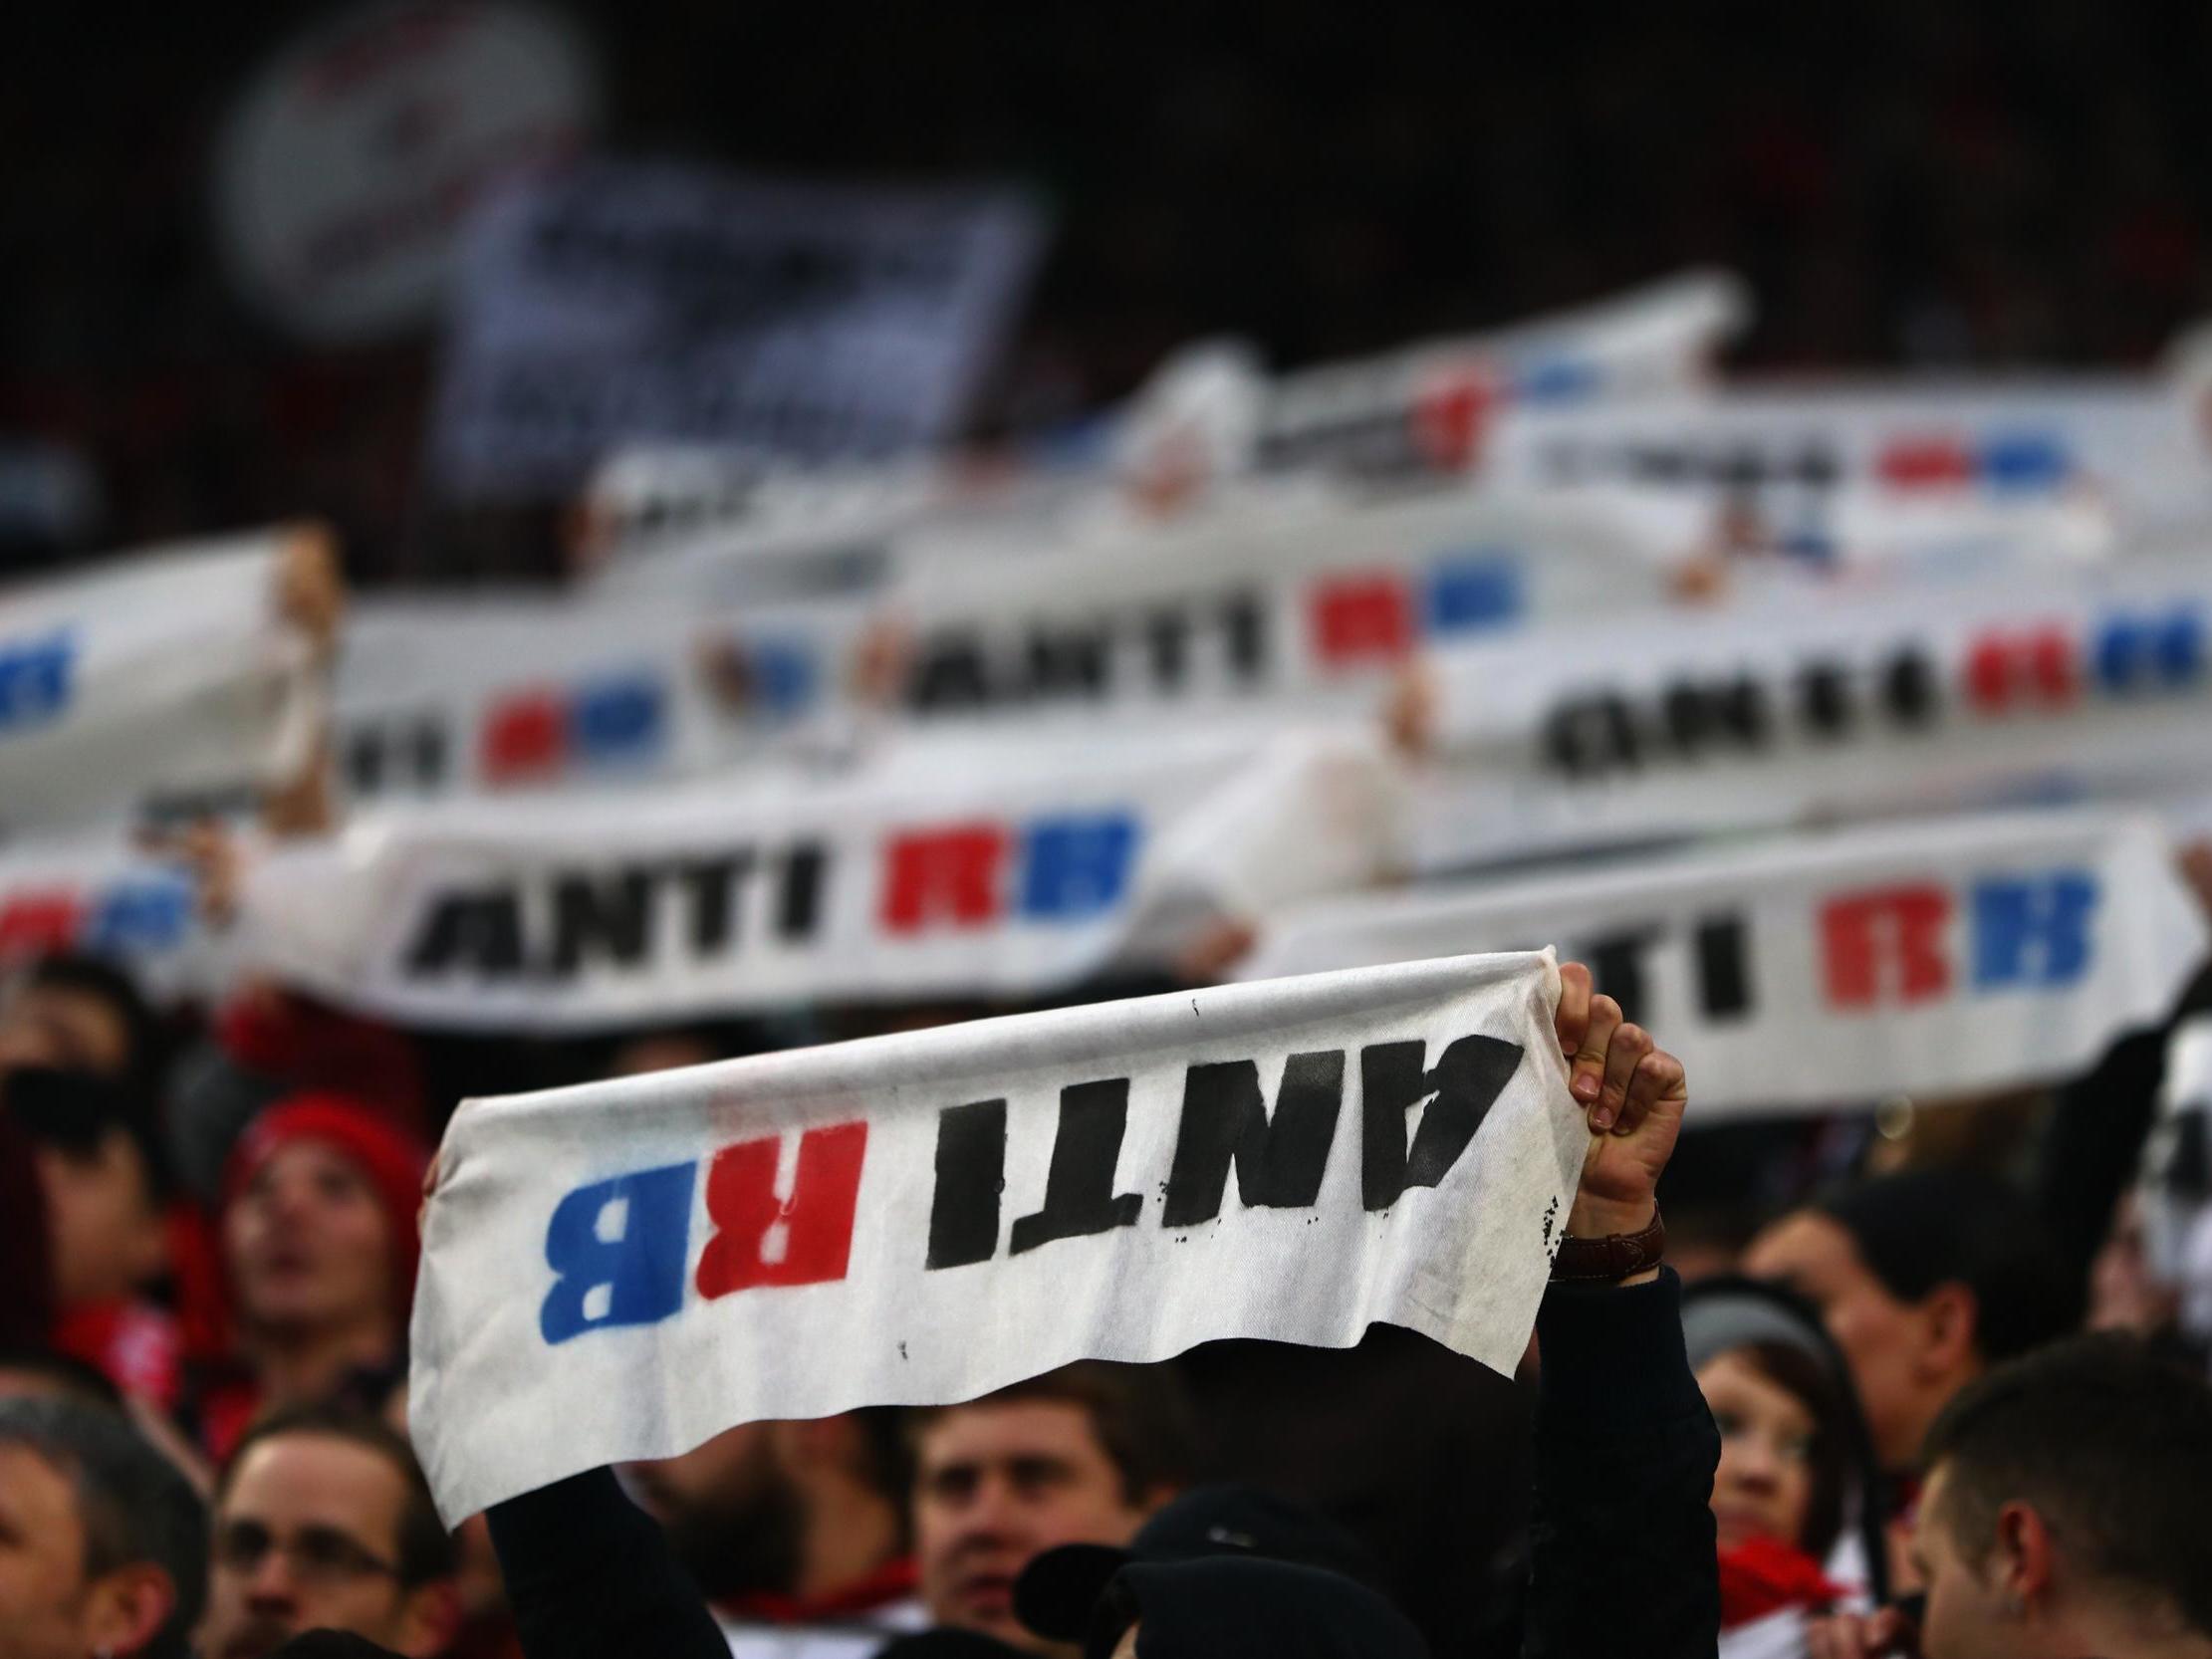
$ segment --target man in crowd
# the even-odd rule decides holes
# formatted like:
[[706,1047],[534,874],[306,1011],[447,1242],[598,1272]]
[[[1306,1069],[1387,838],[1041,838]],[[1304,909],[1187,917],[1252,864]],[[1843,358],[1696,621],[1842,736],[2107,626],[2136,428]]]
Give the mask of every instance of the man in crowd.
[[195,1404],[201,1439],[218,1461],[224,1460],[255,1413],[273,1406],[337,1400],[374,1409],[403,1373],[402,1347],[418,1250],[417,1218],[424,1153],[400,1130],[372,1112],[337,1096],[299,1096],[278,1105],[258,1118],[232,1154],[221,1226],[224,1258],[238,1317],[243,1370],[211,1381]]
[[206,1584],[206,1524],[198,1498],[177,1470],[136,1434],[119,1413],[68,1399],[0,1398],[0,1652],[12,1659],[93,1659],[97,1656],[185,1659]]
[[1998,1368],[1961,1392],[1931,1428],[1925,1450],[1928,1474],[1912,1552],[1927,1591],[1918,1627],[1900,1610],[1833,1621],[1813,1633],[1814,1659],[1862,1659],[1880,1653],[1917,1653],[1931,1659],[2212,1659],[2212,1537],[2203,1524],[2204,1493],[2212,1484],[2212,1390],[2124,1335],[2077,1338]]
[[452,1545],[405,1441],[375,1418],[317,1406],[278,1411],[251,1429],[223,1470],[215,1494],[207,1618],[200,1637],[205,1659],[263,1659],[296,1633],[324,1627],[357,1634],[410,1659],[428,1659],[446,1649],[458,1622]]
[[707,1597],[738,1659],[804,1653],[819,1659],[847,1652],[863,1659],[894,1634],[925,1622],[913,1593],[914,1565],[905,1548],[904,1462],[893,1411],[865,1410],[805,1422],[759,1422],[732,1429],[679,1458],[630,1466],[623,1476],[633,1496],[664,1528],[677,1557]]
[[1879,1461],[1892,1475],[1910,1472],[1930,1424],[1953,1395],[1990,1366],[2078,1328],[2081,1300],[2027,1202],[1994,1179],[1959,1170],[1929,1169],[1863,1182],[1784,1217],[1754,1239],[1743,1260],[1747,1273],[1784,1282],[1816,1305],[1849,1365]]
[[912,1431],[916,1462],[913,1515],[922,1595],[931,1619],[940,1626],[968,1629],[1039,1652],[1052,1651],[1015,1618],[1014,1584],[1026,1564],[1043,1550],[1067,1543],[1126,1544],[1143,1522],[1191,1478],[1194,1460],[1188,1408],[1167,1371],[1093,1361],[1064,1367],[968,1403],[921,1412]]

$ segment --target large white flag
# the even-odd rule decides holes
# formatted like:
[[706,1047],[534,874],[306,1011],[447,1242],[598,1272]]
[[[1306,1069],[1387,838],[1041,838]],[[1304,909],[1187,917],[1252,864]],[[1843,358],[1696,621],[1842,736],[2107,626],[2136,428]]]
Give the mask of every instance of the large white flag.
[[2049,1081],[2088,1067],[2116,1036],[2162,1020],[2206,951],[2205,919],[2173,867],[2165,834],[2149,820],[2078,814],[1981,817],[1787,836],[1503,880],[1443,883],[1316,902],[1275,916],[1240,973],[1261,978],[1556,940],[1638,1020],[1661,1033],[1695,1079],[1698,1117],[1854,1104],[1897,1093],[1934,1097]]
[[619,1460],[673,1456],[738,1422],[823,1415],[866,1404],[959,1401],[1084,1356],[1147,1362],[1232,1335],[1347,1347],[1376,1320],[1406,1325],[1504,1372],[1521,1356],[1590,1140],[1552,1027],[1559,973],[1548,953],[1471,958],[1182,994],[956,1026],[533,1095],[463,1103],[447,1134],[427,1218],[411,1341],[410,1413],[416,1446],[448,1522],[580,1470]]

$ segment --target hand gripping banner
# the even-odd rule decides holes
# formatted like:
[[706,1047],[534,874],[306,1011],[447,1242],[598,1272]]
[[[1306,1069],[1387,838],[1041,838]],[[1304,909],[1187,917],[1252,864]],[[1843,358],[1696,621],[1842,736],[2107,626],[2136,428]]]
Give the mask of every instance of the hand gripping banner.
[[550,1092],[463,1103],[441,1150],[413,1318],[410,1407],[415,1444],[448,1521],[576,1472],[614,1461],[672,1456],[746,1420],[816,1417],[867,1404],[960,1401],[1082,1357],[1155,1361],[1219,1336],[1350,1346],[1376,1320],[1406,1325],[1505,1372],[1523,1352],[1589,1141],[1552,1026],[1560,979],[1551,952],[1438,961],[1186,993],[960,1025]]

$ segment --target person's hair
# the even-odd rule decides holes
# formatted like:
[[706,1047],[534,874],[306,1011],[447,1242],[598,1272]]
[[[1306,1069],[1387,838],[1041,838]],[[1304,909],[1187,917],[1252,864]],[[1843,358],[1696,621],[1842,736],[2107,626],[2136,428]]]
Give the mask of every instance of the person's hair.
[[1177,1374],[1167,1367],[1087,1359],[1044,1373],[964,1403],[913,1410],[908,1417],[909,1445],[918,1451],[930,1426],[947,1412],[1030,1402],[1066,1403],[1080,1408],[1089,1419],[1093,1434],[1119,1477],[1125,1502],[1135,1505],[1162,1490],[1186,1485],[1198,1470],[1196,1415]]
[[1939,1519],[1968,1560],[1980,1564],[1993,1544],[1999,1511],[2009,1502],[2029,1503],[2043,1517],[2076,1572],[2109,1590],[2170,1601],[2195,1633],[2212,1635],[2212,1538],[2203,1525],[2204,1488],[2212,1463],[2212,1392],[2201,1379],[2169,1365],[2129,1335],[2082,1336],[1999,1367],[1962,1390],[1935,1420],[1923,1446],[1923,1465],[1944,1473]]
[[21,982],[24,989],[45,989],[88,996],[102,1002],[116,1015],[124,1030],[126,1051],[124,1082],[149,1103],[158,1099],[161,1074],[166,1061],[167,1033],[130,972],[104,956],[80,952],[61,952],[42,957],[29,967]]
[[91,1406],[121,1411],[124,1401],[119,1385],[96,1366],[76,1356],[47,1346],[0,1341],[0,1371],[12,1371],[40,1377],[55,1385],[63,1396]]
[[1842,1531],[1850,1466],[1850,1447],[1846,1422],[1847,1407],[1832,1373],[1813,1352],[1783,1340],[1754,1341],[1725,1351],[1741,1357],[1759,1375],[1796,1398],[1813,1418],[1815,1424],[1811,1460],[1812,1489],[1801,1535],[1790,1542],[1815,1559],[1825,1558]]
[[405,1438],[375,1415],[335,1406],[303,1405],[279,1409],[256,1422],[243,1436],[218,1474],[214,1506],[218,1519],[226,1505],[238,1471],[255,1447],[283,1438],[310,1437],[336,1440],[364,1448],[380,1457],[402,1482],[403,1494],[394,1561],[400,1586],[409,1589],[452,1575],[456,1567],[455,1545],[438,1516],[427,1481]]
[[1975,1349],[1991,1365],[2057,1339],[2080,1327],[2085,1286],[2065,1266],[2029,1201],[1999,1180],[1968,1170],[1936,1168],[1904,1172],[1855,1184],[1819,1200],[1817,1209],[1849,1232],[1863,1263],[1894,1299],[1908,1303],[1920,1302],[1944,1283],[1964,1285],[1975,1297]]
[[151,1659],[182,1659],[204,1604],[208,1574],[207,1516],[200,1499],[184,1475],[118,1413],[72,1399],[20,1397],[0,1399],[0,1444],[27,1450],[71,1483],[86,1540],[84,1570],[89,1579],[137,1562],[158,1565],[171,1581],[174,1599],[171,1611],[143,1652]]

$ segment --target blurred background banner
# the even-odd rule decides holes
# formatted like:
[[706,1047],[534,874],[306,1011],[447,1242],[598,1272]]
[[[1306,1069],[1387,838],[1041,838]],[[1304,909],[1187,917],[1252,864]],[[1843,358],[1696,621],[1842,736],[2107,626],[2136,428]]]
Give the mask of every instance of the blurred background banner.
[[517,187],[487,206],[472,227],[462,261],[431,443],[437,475],[456,495],[539,496],[575,488],[608,449],[634,440],[704,441],[812,459],[892,455],[949,439],[1021,296],[1042,242],[1038,213],[1018,192],[967,188],[894,189],[727,175],[686,163],[599,161]]
[[1259,946],[1237,972],[1256,978],[1440,955],[1458,948],[1508,948],[1539,935],[1592,966],[1631,1019],[1667,1033],[1668,1047],[1701,1076],[1700,1118],[1833,1109],[1842,1099],[1968,1094],[2017,1087],[2089,1065],[2114,1031],[2158,1020],[2204,957],[2207,931],[2150,821],[2052,815],[1972,818],[1810,833],[1779,842],[1733,844],[1578,866],[1576,872],[1443,884],[1296,907],[1261,924]]

